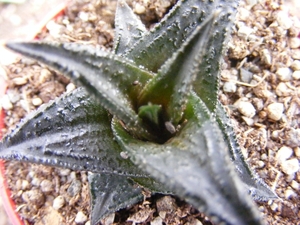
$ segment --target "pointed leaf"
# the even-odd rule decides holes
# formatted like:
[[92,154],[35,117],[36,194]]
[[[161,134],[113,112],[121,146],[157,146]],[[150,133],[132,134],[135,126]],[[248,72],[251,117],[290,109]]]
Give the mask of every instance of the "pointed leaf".
[[[149,72],[142,70],[131,63],[108,52],[99,49],[95,50],[95,47],[91,47],[74,44],[50,44],[34,42],[32,43],[7,43],[7,47],[26,56],[33,58],[58,70],[68,76],[77,84],[85,87],[88,92],[96,97],[96,99],[100,99],[99,103],[109,111],[116,116],[126,124],[128,129],[143,137],[151,138],[148,132],[144,130],[138,117],[134,110],[136,96],[140,89],[152,76]],[[134,82],[138,82],[139,85],[134,85]]]
[[98,224],[103,217],[118,210],[132,205],[138,202],[143,200],[143,196],[141,188],[125,177],[114,174],[99,174],[89,173],[88,178],[90,188],[91,208],[91,224],[93,225]]
[[139,97],[139,105],[145,105],[150,103],[152,104],[161,105],[163,109],[166,113],[165,117],[165,121],[170,121],[173,125],[177,126],[183,115],[183,112],[186,106],[188,96],[192,89],[192,83],[195,79],[199,69],[197,66],[202,60],[204,54],[205,54],[204,50],[210,35],[210,31],[214,20],[218,13],[214,13],[208,20],[203,23],[201,27],[197,27],[180,49],[176,51],[173,55],[161,68],[158,73],[143,89]]
[[124,0],[119,0],[118,3],[116,11],[115,22],[115,29],[114,48],[114,52],[117,54],[123,54],[125,51],[127,49],[134,43],[143,36],[146,31],[146,29],[144,25],[141,21],[134,13]]
[[144,35],[140,40],[124,53],[124,57],[131,59],[139,65],[141,65],[154,72],[158,70],[161,66],[181,45],[199,24],[200,24],[218,8],[228,7],[230,9],[225,11],[227,13],[231,13],[238,3],[238,0],[219,0],[215,1],[207,0],[191,0],[187,1],[179,1],[162,20],[162,21],[149,32]]
[[201,211],[211,215],[215,222],[223,221],[227,224],[233,224],[246,225],[251,224],[255,225],[262,224],[260,220],[259,215],[250,199],[249,195],[246,195],[241,182],[238,178],[229,160],[226,145],[222,139],[221,132],[208,114],[208,110],[202,102],[194,96],[189,102],[187,109],[186,118],[188,122],[178,136],[173,138],[163,145],[140,141],[133,138],[115,121],[113,121],[113,130],[118,141],[128,152],[134,162],[153,176],[170,187],[177,195],[186,199]]
[[199,71],[196,78],[196,82],[194,84],[194,90],[197,94],[204,102],[207,106],[210,111],[213,112],[216,110],[218,95],[219,78],[220,66],[221,62],[227,42],[226,38],[230,33],[231,29],[233,25],[233,20],[235,17],[235,13],[237,10],[232,11],[232,9],[225,7],[217,18],[211,30],[211,34],[207,38],[207,43],[204,50],[205,54],[204,57],[198,65]]
[[243,155],[241,150],[237,142],[236,136],[231,124],[230,118],[228,117],[226,112],[223,106],[218,102],[216,111],[216,115],[217,121],[223,133],[223,135],[229,149],[231,158],[236,168],[236,172],[237,172],[240,178],[244,183],[249,191],[254,200],[262,201],[266,201],[279,198],[278,197],[263,180],[258,177],[250,168],[246,162]]
[[8,160],[12,159],[27,162],[40,163],[48,165],[65,167],[76,170],[86,170],[98,172],[116,173],[126,175],[149,176],[142,172],[127,159],[122,158],[120,155],[122,151],[119,146],[113,139],[109,117],[107,111],[90,99],[84,89],[80,88],[48,104],[41,107],[35,112],[26,117],[23,121],[12,133],[5,137],[0,145],[0,158]]

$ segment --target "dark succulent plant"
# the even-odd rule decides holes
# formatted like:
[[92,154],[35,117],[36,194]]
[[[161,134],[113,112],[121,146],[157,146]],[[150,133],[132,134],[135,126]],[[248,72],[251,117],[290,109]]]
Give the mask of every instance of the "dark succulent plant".
[[0,145],[0,157],[7,160],[17,160],[90,171],[89,178],[92,212],[92,224],[97,224],[102,217],[119,209],[135,203],[143,199],[141,187],[147,188],[154,193],[172,193],[186,200],[200,210],[210,215],[213,221],[236,225],[251,224],[262,224],[259,214],[249,196],[244,193],[248,191],[255,200],[267,200],[277,197],[262,180],[257,177],[250,169],[243,158],[232,127],[223,107],[217,99],[220,66],[228,33],[235,15],[238,0],[205,1],[201,0],[179,0],[162,21],[148,32],[124,1],[119,1],[116,13],[116,31],[113,53],[100,48],[68,43],[63,44],[31,43],[8,43],[7,47],[46,64],[70,77],[80,87],[54,101],[43,106],[28,116],[18,127],[5,137]]

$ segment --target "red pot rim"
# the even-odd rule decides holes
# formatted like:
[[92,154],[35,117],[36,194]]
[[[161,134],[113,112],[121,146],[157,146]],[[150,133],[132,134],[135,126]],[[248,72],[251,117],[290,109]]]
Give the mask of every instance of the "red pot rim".
[[[19,225],[23,224],[19,216],[16,212],[16,207],[13,200],[11,199],[11,195],[10,190],[7,183],[5,179],[5,164],[3,160],[0,160],[0,195],[2,199],[3,206],[10,220],[10,222],[14,225]],[[7,86],[6,82],[4,78],[0,77],[0,97],[1,99],[4,95],[6,91]],[[4,117],[5,117],[3,109],[0,109],[0,129],[4,129]],[[2,133],[0,133],[0,138],[2,138]]]
[[[2,160],[0,160],[0,195],[2,199],[3,206],[9,218],[10,222],[14,225],[22,225],[24,224],[16,210],[16,206],[14,202],[11,197],[11,193],[6,180],[5,177],[5,162]],[[36,27],[38,27],[26,38],[29,40],[37,39],[37,35],[41,30],[45,29],[47,23],[51,20],[56,18],[61,15],[63,15],[65,9],[69,1],[65,1],[58,5],[53,8]],[[0,99],[4,96],[7,88],[7,84],[3,77],[0,77]],[[4,123],[4,119],[5,115],[4,110],[0,108],[0,129],[3,129],[5,127]],[[0,131],[0,139],[2,138],[2,134]]]

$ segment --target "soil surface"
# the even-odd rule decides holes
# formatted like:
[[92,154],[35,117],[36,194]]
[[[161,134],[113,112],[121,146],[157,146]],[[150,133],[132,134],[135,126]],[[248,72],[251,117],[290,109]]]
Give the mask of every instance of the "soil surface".
[[[241,4],[236,23],[222,70],[222,81],[219,95],[222,103],[227,106],[245,156],[251,165],[264,180],[274,189],[281,199],[257,204],[268,224],[299,224],[300,216],[300,171],[299,167],[300,153],[300,104],[299,100],[300,90],[300,22],[295,13],[295,8],[289,8],[290,2],[283,2],[275,0],[249,0]],[[26,224],[89,224],[89,198],[86,173],[37,165],[14,162],[7,162],[7,176],[18,211]],[[34,61],[20,57],[15,63],[0,67],[0,74],[7,78],[9,87],[5,98],[1,101],[7,115],[5,123],[10,129],[22,118],[31,111],[66,91],[72,91],[75,87],[65,77]],[[112,48],[114,14],[116,1],[96,1],[73,0],[69,2],[64,15],[48,22],[44,31],[38,34],[39,39],[66,42],[88,43],[103,46],[108,49]],[[204,215],[178,199],[170,196],[148,196],[145,201],[133,207],[111,215],[101,222],[108,225],[112,221],[116,224],[150,224],[154,225],[167,224],[212,224]],[[142,1],[131,1],[131,6],[150,28],[171,6],[171,2],[164,0]]]

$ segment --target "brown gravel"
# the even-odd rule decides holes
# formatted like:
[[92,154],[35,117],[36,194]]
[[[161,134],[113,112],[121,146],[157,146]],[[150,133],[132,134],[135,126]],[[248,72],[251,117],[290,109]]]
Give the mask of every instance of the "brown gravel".
[[[260,210],[269,224],[299,224],[300,216],[300,173],[299,169],[300,151],[300,129],[299,124],[300,104],[299,100],[300,88],[300,45],[298,36],[300,32],[300,23],[298,18],[288,13],[289,8],[283,2],[275,0],[249,0],[242,3],[222,72],[221,90],[219,94],[222,104],[227,105],[245,155],[251,165],[264,180],[274,189],[281,199],[258,204]],[[85,172],[78,172],[30,164],[7,162],[7,176],[18,211],[26,224],[78,224],[79,218],[83,224],[89,225],[89,199]],[[7,95],[11,104],[7,104],[6,125],[11,128],[30,111],[65,91],[74,88],[64,77],[36,62],[24,58],[4,68],[9,78],[9,89]],[[72,0],[66,10],[65,15],[49,22],[46,29],[38,37],[45,40],[70,41],[97,44],[110,48],[113,37],[113,26],[115,1],[96,1]],[[158,225],[163,224],[211,224],[205,216],[178,199],[166,196],[155,196],[131,208],[112,215],[102,222],[106,224],[113,220],[118,224],[129,224],[136,223]],[[169,6],[167,0],[141,1],[131,1],[132,7],[149,27],[160,18]]]

